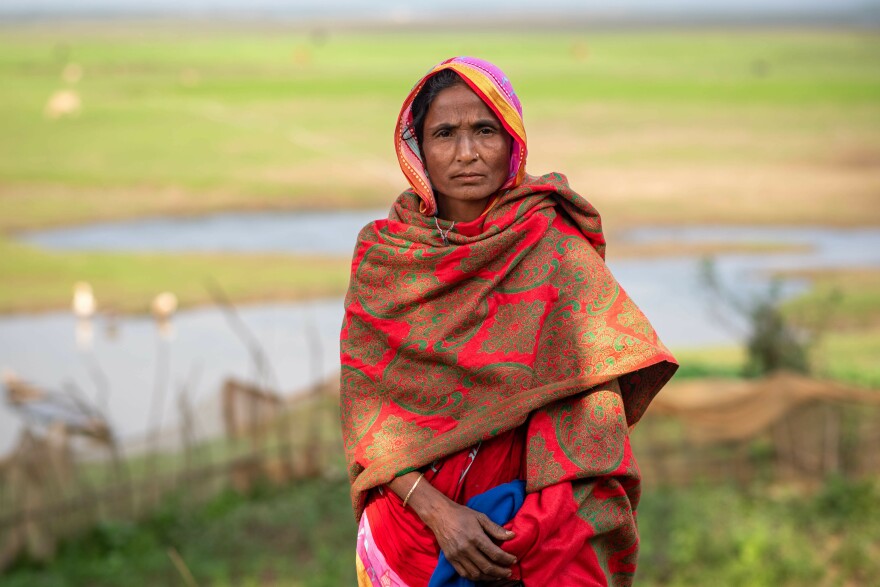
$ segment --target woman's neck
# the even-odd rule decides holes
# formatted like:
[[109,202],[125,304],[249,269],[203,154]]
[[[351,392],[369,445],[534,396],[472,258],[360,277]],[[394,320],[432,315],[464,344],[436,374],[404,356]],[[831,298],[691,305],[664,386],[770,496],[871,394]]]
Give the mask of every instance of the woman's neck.
[[443,198],[438,198],[438,217],[445,220],[463,223],[477,219],[485,210],[487,205],[491,198],[487,198],[473,201],[451,200]]

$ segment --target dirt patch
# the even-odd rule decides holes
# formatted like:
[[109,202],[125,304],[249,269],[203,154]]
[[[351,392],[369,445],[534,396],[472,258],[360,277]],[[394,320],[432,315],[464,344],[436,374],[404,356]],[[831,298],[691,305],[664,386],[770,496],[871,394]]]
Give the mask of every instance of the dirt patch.
[[584,167],[568,175],[572,186],[596,205],[609,225],[615,228],[656,223],[672,223],[687,224],[702,223],[860,226],[880,224],[880,207],[877,203],[880,192],[880,169],[845,169],[786,164],[757,166],[665,166],[661,168],[639,167]]
[[880,149],[876,149],[867,147],[855,147],[848,149],[843,149],[833,156],[832,161],[838,166],[845,169],[856,169],[860,170],[865,169],[872,170],[876,170],[880,169]]

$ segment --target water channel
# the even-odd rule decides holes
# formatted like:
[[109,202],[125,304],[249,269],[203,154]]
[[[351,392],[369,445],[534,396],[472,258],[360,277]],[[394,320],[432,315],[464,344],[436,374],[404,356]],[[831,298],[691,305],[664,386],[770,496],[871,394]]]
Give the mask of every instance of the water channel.
[[[9,369],[44,388],[57,389],[74,382],[89,397],[96,396],[95,364],[108,380],[107,411],[115,428],[130,438],[147,432],[160,352],[170,357],[164,423],[173,422],[175,395],[185,385],[206,431],[219,426],[218,390],[224,376],[252,377],[254,368],[243,342],[234,335],[225,314],[217,307],[179,311],[171,341],[161,338],[151,317],[122,317],[116,324],[117,334],[111,338],[102,319],[97,320],[92,350],[80,350],[75,341],[75,319],[67,312],[0,317],[0,368]],[[385,215],[380,211],[359,212],[221,214],[196,218],[139,220],[33,232],[20,235],[21,240],[44,248],[62,250],[279,252],[349,256],[359,229],[370,220]],[[704,227],[657,227],[637,229],[617,237],[637,243],[761,242],[806,246],[795,251],[755,254],[722,254],[715,257],[719,278],[743,296],[765,289],[772,271],[829,267],[880,267],[880,230],[767,227]],[[700,260],[691,256],[615,260],[609,264],[620,282],[647,314],[666,343],[674,349],[735,342],[740,334],[735,317],[724,322],[699,282]],[[255,305],[239,308],[240,317],[260,342],[273,369],[278,389],[289,391],[304,388],[317,379],[333,375],[338,367],[338,334],[342,316],[342,299],[338,298],[311,302]],[[18,433],[20,421],[5,405],[0,407],[0,456],[8,450]],[[808,284],[792,279],[783,286],[787,295],[802,291]]]

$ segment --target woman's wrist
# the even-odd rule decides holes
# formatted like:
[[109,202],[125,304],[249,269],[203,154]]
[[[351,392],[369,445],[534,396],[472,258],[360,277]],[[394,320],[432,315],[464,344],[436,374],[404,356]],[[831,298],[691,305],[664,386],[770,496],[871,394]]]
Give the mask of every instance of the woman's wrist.
[[427,526],[433,530],[436,524],[447,514],[449,505],[454,503],[442,493],[433,487],[427,479],[417,472],[410,472],[394,479],[388,486],[402,501],[406,499],[406,507],[412,509]]
[[433,529],[438,520],[442,519],[447,508],[451,501],[442,493],[434,488],[430,483],[423,479],[421,483],[412,494],[408,500],[407,507],[411,508],[428,527]]

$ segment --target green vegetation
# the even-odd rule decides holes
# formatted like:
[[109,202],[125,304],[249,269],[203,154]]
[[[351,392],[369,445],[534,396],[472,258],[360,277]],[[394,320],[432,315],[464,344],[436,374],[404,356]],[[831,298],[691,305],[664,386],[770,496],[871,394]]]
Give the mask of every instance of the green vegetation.
[[[222,209],[303,209],[386,206],[405,184],[392,154],[391,129],[404,94],[429,65],[453,54],[479,54],[502,65],[515,82],[526,111],[532,173],[560,170],[599,207],[611,231],[637,223],[704,222],[880,224],[876,169],[880,154],[880,74],[874,57],[880,47],[877,35],[843,30],[744,30],[578,31],[380,32],[262,28],[116,23],[0,28],[0,137],[0,237],[0,255],[17,257],[0,264],[0,312],[67,307],[72,280],[97,279],[101,301],[122,309],[138,309],[163,285],[183,275],[214,275],[237,301],[322,295],[343,288],[346,270],[311,260],[284,260],[287,269],[249,271],[251,262],[243,258],[175,254],[175,259],[82,253],[50,254],[12,244],[13,231],[27,228],[149,215],[195,214]],[[60,89],[75,91],[82,107],[75,116],[52,118],[44,114],[51,95]],[[204,302],[205,294],[188,280],[173,287],[185,305]]]
[[746,358],[744,348],[732,346],[719,346],[694,349],[673,349],[676,359],[680,362],[680,367],[675,376],[676,379],[685,379],[711,377],[722,377],[737,378],[742,377]]
[[782,370],[807,374],[811,372],[809,349],[815,345],[820,325],[811,323],[796,326],[782,309],[781,281],[774,278],[763,292],[743,297],[719,281],[713,260],[705,257],[701,269],[701,283],[717,304],[724,307],[725,313],[739,315],[746,325],[745,344],[746,359],[742,373],[749,377],[758,377]]
[[813,351],[813,361],[819,374],[835,379],[874,388],[880,388],[880,282],[880,270],[874,269],[814,270],[800,275],[810,279],[814,284],[809,292],[785,304],[785,312],[796,322],[824,323],[826,332],[820,336],[819,343]]
[[25,561],[3,578],[3,586],[62,587],[79,585],[102,586],[125,586],[184,585],[183,578],[168,552],[173,548],[200,585],[230,586],[283,585],[322,587],[354,584],[354,548],[356,529],[350,507],[347,481],[301,483],[282,490],[261,488],[248,497],[229,491],[219,495],[204,505],[194,508],[179,497],[166,500],[158,511],[139,524],[111,522],[100,525],[87,535],[64,545],[52,566],[43,568]]
[[729,487],[670,488],[647,491],[640,506],[639,524],[642,541],[640,584],[677,586],[704,585],[802,586],[865,584],[880,571],[880,504],[878,486],[869,482],[854,482],[833,478],[814,496],[775,492],[769,487],[755,487],[746,492]]
[[[833,331],[825,333],[811,352],[815,375],[864,387],[880,389],[880,330],[870,329],[862,331]],[[709,377],[742,377],[746,361],[744,349],[731,346],[675,350],[674,354],[681,364],[675,379]]]
[[[792,329],[805,328],[813,332],[813,341],[807,348],[812,373],[818,376],[872,388],[880,388],[880,327],[880,271],[873,269],[845,269],[785,273],[785,277],[803,277],[811,280],[814,284],[808,292],[782,304],[777,318],[784,318]],[[727,346],[710,348],[677,350],[676,355],[682,365],[676,378],[717,377],[739,377],[749,373],[747,349]]]
[[880,390],[880,333],[880,329],[838,332],[828,333],[816,351],[816,362],[819,374],[837,380]]
[[344,290],[348,283],[349,261],[338,258],[308,258],[280,255],[69,253],[48,252],[0,239],[0,294],[0,312],[15,312],[51,309],[68,304],[71,297],[73,284],[82,280],[91,282],[102,308],[125,312],[147,312],[153,297],[163,291],[173,291],[184,306],[212,303],[206,283],[215,281],[231,299],[239,302],[253,300],[287,300],[337,295]]
[[850,270],[832,270],[808,272],[805,276],[813,281],[814,285],[809,292],[785,304],[784,311],[796,323],[810,323],[823,325],[816,347],[812,349],[812,361],[818,374],[835,379],[873,388],[880,388],[880,282],[880,271],[874,269]]
[[[607,209],[638,213],[602,189],[613,173],[625,173],[633,197],[652,188],[640,184],[644,173],[661,174],[687,194],[688,211],[675,207],[676,216],[661,214],[665,197],[648,214],[714,220],[739,208],[718,202],[693,210],[697,193],[677,174],[696,165],[711,173],[755,170],[785,173],[798,166],[816,168],[806,173],[848,171],[842,181],[870,178],[856,168],[877,161],[880,79],[874,60],[880,41],[874,35],[840,31],[789,31],[529,32],[429,33],[329,31],[326,35],[275,29],[240,31],[193,27],[177,30],[124,25],[0,30],[0,74],[9,89],[0,96],[0,134],[16,139],[0,142],[3,229],[162,213],[177,214],[225,208],[385,206],[403,185],[391,150],[390,133],[403,95],[429,65],[453,54],[482,55],[501,64],[514,80],[526,108],[535,172],[556,168],[569,173]],[[812,221],[877,222],[878,212],[864,202],[854,210],[839,201],[842,191],[865,192],[868,184],[834,192],[835,199],[813,208],[813,187],[791,192],[787,213],[812,214]],[[83,107],[77,116],[50,121],[43,114],[50,93],[67,86],[79,92]],[[754,193],[742,214],[724,219],[752,221],[777,216],[778,211],[753,209]],[[82,67],[82,79],[73,85],[60,79],[69,62]],[[718,201],[741,192],[712,194]]]
[[786,304],[787,313],[795,320],[815,320],[824,317],[830,327],[840,330],[858,330],[880,326],[880,272],[877,268],[860,269],[821,270],[784,273],[788,277],[800,277],[810,279],[814,286],[809,293]]
[[[226,492],[199,508],[184,507],[178,500],[168,500],[156,514],[139,524],[104,523],[84,538],[65,544],[56,563],[43,569],[25,561],[4,578],[4,585],[33,587],[174,585],[184,584],[168,553],[173,547],[200,585],[240,585],[333,586],[354,584],[355,525],[348,506],[348,484],[344,481],[310,481],[282,490],[264,488],[249,498]],[[814,494],[791,493],[757,486],[746,492],[730,487],[648,488],[640,502],[639,521],[642,543],[639,584],[647,586],[723,585],[796,586],[867,584],[880,572],[880,489],[874,484],[833,478]]]

